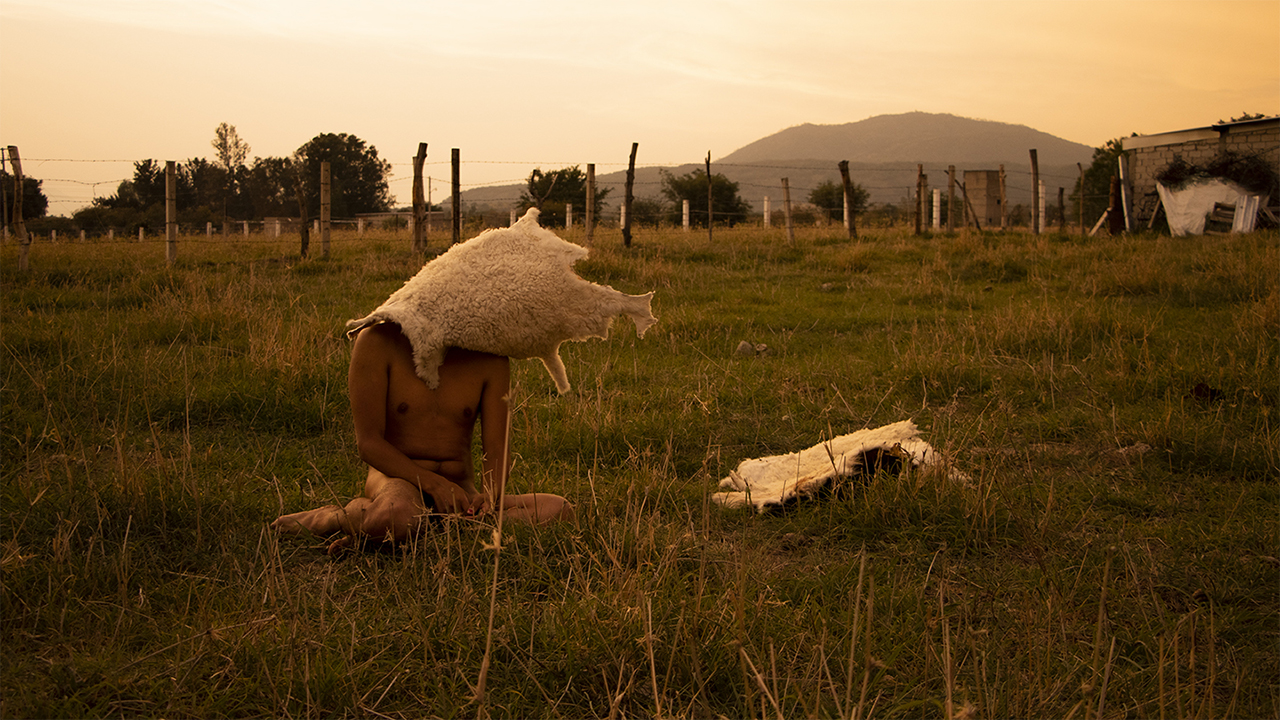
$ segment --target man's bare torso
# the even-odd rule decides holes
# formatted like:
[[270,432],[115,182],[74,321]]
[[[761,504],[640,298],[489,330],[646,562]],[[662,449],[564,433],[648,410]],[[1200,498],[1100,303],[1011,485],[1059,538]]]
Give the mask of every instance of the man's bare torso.
[[[362,497],[353,498],[345,507],[334,505],[280,516],[271,525],[282,532],[308,532],[327,537],[340,532],[345,533],[328,547],[331,555],[349,546],[358,535],[397,543],[419,529],[429,512],[477,516],[499,506],[509,519],[538,522],[573,518],[573,507],[561,496],[539,493],[505,494],[510,426],[510,363],[509,358],[450,348],[440,368],[440,388],[430,390],[415,372],[411,345],[396,324],[380,324],[360,330],[353,346],[348,383],[358,451],[369,468]],[[478,491],[471,458],[472,438],[479,419],[485,494]]]
[[497,371],[505,372],[509,361],[505,358],[454,348],[448,351],[440,368],[440,385],[438,390],[429,389],[415,372],[411,344],[395,324],[381,324],[362,330],[356,339],[352,362],[373,362],[386,374],[385,394],[383,438],[423,468],[461,484],[472,482],[471,442],[486,381]]

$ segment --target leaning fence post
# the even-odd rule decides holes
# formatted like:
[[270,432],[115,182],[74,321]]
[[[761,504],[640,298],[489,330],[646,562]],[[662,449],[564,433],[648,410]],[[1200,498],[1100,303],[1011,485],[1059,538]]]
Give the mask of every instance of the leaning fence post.
[[30,238],[25,227],[22,215],[23,181],[19,152],[17,146],[8,146],[9,157],[12,162],[14,170],[14,191],[13,224],[20,245],[19,270],[24,272],[29,269],[29,254]]

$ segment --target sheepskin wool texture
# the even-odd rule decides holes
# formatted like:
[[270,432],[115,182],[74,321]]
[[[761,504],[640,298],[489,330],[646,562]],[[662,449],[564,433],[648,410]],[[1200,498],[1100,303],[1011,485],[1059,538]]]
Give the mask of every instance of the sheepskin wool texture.
[[417,375],[433,390],[439,386],[439,368],[448,346],[522,359],[540,357],[561,394],[571,389],[558,349],[563,342],[606,337],[614,316],[627,315],[633,320],[639,338],[656,320],[650,311],[653,292],[632,296],[582,279],[573,272],[572,265],[588,255],[587,249],[564,240],[538,224],[539,210],[532,208],[510,228],[488,230],[434,258],[371,314],[346,323],[349,338],[364,328],[380,322],[396,322],[413,345]]
[[968,482],[968,475],[945,466],[936,450],[920,438],[916,425],[909,419],[873,429],[866,429],[837,437],[799,452],[745,460],[718,484],[723,491],[712,494],[712,500],[724,507],[733,508],[751,505],[759,512],[780,508],[790,500],[810,498],[838,478],[873,472],[880,454],[887,453],[901,464],[906,463],[915,468],[944,470],[948,479]]

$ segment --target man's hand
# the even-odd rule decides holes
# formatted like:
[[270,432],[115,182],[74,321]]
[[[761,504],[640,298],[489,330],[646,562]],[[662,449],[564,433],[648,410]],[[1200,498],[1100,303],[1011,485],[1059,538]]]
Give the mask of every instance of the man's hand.
[[483,494],[471,492],[451,482],[445,481],[429,492],[433,500],[436,512],[463,515],[480,515],[485,509],[488,500]]

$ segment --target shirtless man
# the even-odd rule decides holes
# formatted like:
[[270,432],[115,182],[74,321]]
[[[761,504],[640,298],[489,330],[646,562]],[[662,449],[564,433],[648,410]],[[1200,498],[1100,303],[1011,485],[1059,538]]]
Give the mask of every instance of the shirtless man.
[[423,529],[429,512],[475,516],[490,511],[491,498],[477,491],[470,454],[475,420],[481,420],[482,484],[491,490],[492,500],[502,502],[504,519],[540,523],[573,518],[573,508],[562,496],[540,493],[504,496],[508,436],[510,369],[509,358],[450,347],[441,366],[439,389],[432,390],[415,374],[412,345],[396,323],[382,323],[360,330],[354,341],[349,371],[349,391],[359,455],[369,468],[363,494],[342,507],[335,505],[281,516],[271,524],[277,531],[295,533],[309,532],[326,537],[343,533],[328,549],[334,555],[360,537],[397,544]]

